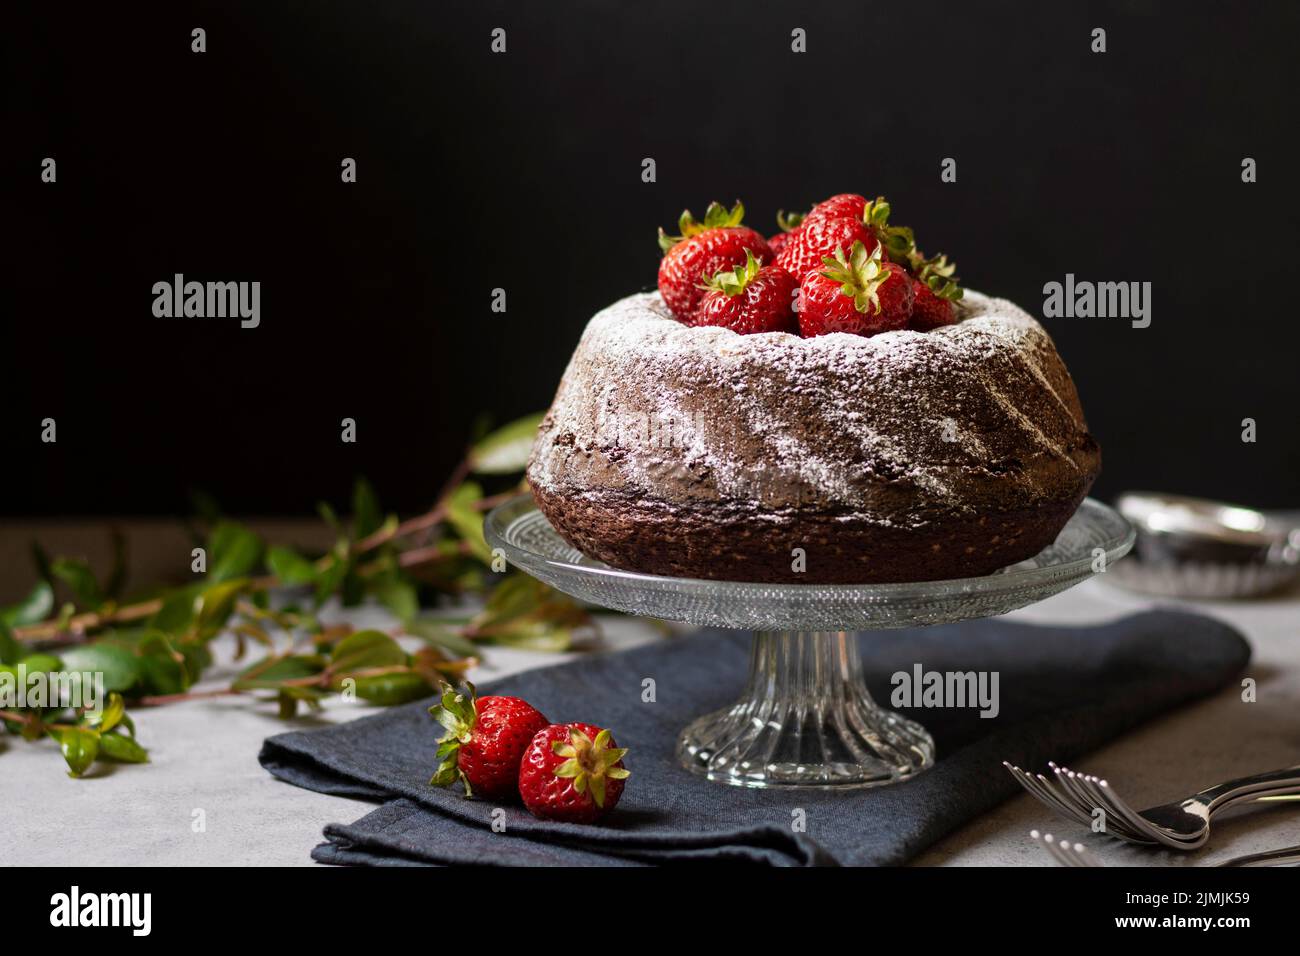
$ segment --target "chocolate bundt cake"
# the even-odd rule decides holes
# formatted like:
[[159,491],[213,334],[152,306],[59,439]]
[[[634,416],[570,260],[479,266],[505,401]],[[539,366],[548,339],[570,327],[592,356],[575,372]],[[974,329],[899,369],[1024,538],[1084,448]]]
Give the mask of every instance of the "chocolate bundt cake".
[[1031,556],[1053,541],[1089,489],[1100,468],[1100,449],[1087,429],[1074,384],[1043,327],[1013,303],[967,291],[957,323],[925,332],[899,330],[868,337],[837,333],[808,338],[782,332],[744,335],[720,327],[691,327],[674,320],[658,293],[631,295],[591,319],[540,429],[527,474],[537,504],[558,532],[577,549],[617,568],[661,575],[755,582],[848,583],[923,581],[983,575]]

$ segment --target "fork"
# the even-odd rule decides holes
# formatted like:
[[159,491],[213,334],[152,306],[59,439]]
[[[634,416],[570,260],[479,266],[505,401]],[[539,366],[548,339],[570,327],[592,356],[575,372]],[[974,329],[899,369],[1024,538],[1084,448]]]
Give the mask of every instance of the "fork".
[[[1035,829],[1030,831],[1030,836],[1045,849],[1052,858],[1062,866],[1093,868],[1105,866],[1099,858],[1087,851],[1083,844],[1055,838],[1050,834],[1041,834]],[[1214,865],[1218,867],[1247,867],[1292,865],[1300,862],[1300,845],[1281,848],[1232,858]]]
[[1035,829],[1030,832],[1031,837],[1042,845],[1047,851],[1061,866],[1090,868],[1104,866],[1102,862],[1087,851],[1083,844],[1077,843],[1072,844],[1066,840],[1058,840],[1051,834],[1041,834]]
[[1003,765],[1025,789],[1056,812],[1091,829],[1095,809],[1102,809],[1106,815],[1106,833],[1119,839],[1146,845],[1160,844],[1174,849],[1191,850],[1201,847],[1208,840],[1210,819],[1213,814],[1236,804],[1265,798],[1300,794],[1300,766],[1237,779],[1204,790],[1187,798],[1138,812],[1115,792],[1106,781],[1093,775],[1080,774],[1054,763],[1050,764],[1057,781],[1055,785],[1041,774],[1031,774],[1005,761]]
[[1183,801],[1152,808],[1139,814],[1104,781],[1092,775],[1079,774],[1052,763],[1058,785],[1054,787],[1042,774],[1030,776],[1017,768],[1010,768],[1020,783],[1049,805],[1090,828],[1094,810],[1101,807],[1107,814],[1106,824],[1109,834],[1133,843],[1160,844],[1189,851],[1203,845],[1208,836],[1209,814],[1237,803],[1262,797],[1297,792],[1292,788],[1300,782],[1300,771],[1294,768],[1228,782]]
[[1210,818],[1217,810],[1256,799],[1300,793],[1300,768],[1291,768],[1234,780],[1203,791],[1182,801],[1153,807],[1139,813],[1104,781],[1094,775],[1082,774],[1051,764],[1053,771],[1086,805],[1099,806],[1108,811],[1107,824],[1111,825],[1117,816],[1121,820],[1120,837],[1158,843],[1174,849],[1189,850],[1198,848],[1208,841]]

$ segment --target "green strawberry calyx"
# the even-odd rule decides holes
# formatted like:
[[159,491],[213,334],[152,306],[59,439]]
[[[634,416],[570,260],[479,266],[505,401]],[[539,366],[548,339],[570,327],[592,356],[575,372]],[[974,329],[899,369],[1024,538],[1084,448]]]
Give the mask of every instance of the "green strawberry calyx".
[[913,256],[917,254],[913,231],[908,227],[888,224],[892,209],[884,197],[880,196],[866,203],[864,210],[863,221],[871,230],[885,250],[891,260],[901,263],[911,262]]
[[836,248],[835,255],[822,258],[827,267],[820,275],[841,285],[841,294],[852,298],[857,311],[865,314],[871,311],[879,312],[881,308],[878,295],[879,289],[891,274],[883,257],[884,247],[878,244],[868,253],[861,240],[854,242],[847,257],[842,246]]
[[658,243],[665,253],[679,242],[710,229],[741,226],[744,214],[744,205],[738,199],[731,209],[727,210],[723,205],[715,201],[710,203],[702,220],[696,220],[689,209],[683,211],[678,221],[679,234],[671,237],[660,227]]
[[779,210],[776,217],[776,221],[780,229],[784,232],[788,233],[793,231],[801,226],[806,216],[806,213],[787,213],[783,210]]
[[569,741],[557,740],[552,743],[552,750],[558,756],[567,758],[553,770],[556,777],[572,779],[573,789],[580,794],[589,792],[597,807],[604,808],[607,779],[623,780],[630,776],[630,771],[616,765],[628,752],[627,748],[609,747],[611,736],[607,729],[601,730],[593,740],[578,728],[570,728]]
[[436,754],[439,763],[429,783],[433,786],[448,786],[460,779],[465,789],[466,796],[473,796],[470,783],[458,766],[459,748],[470,741],[477,720],[476,695],[474,685],[467,682],[468,693],[459,691],[447,684],[440,702],[429,709],[430,714],[446,729],[446,734],[440,739]]
[[712,291],[720,291],[730,297],[738,296],[759,273],[763,266],[750,249],[745,248],[746,261],[730,269],[723,269],[712,277],[706,276],[701,288]]
[[890,205],[882,195],[875,199],[867,202],[864,208],[863,223],[874,228],[887,226],[889,217],[892,211]]
[[955,263],[950,263],[945,255],[941,254],[929,259],[924,258],[918,251],[912,264],[916,277],[921,281],[938,297],[953,302],[959,301],[964,296],[964,290],[959,286]]

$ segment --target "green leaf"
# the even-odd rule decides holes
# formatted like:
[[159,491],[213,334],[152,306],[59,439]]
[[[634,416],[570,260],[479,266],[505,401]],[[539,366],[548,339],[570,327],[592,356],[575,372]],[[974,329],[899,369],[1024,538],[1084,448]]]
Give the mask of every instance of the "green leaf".
[[8,624],[0,619],[0,664],[15,664],[22,654],[22,648],[14,636]]
[[238,598],[248,585],[247,579],[235,579],[211,585],[203,589],[195,601],[195,612],[200,635],[204,637],[212,636],[221,630],[233,611]]
[[399,579],[394,579],[381,583],[375,590],[375,595],[379,602],[394,614],[404,624],[412,620],[419,613],[419,602],[416,588],[411,582]]
[[340,533],[341,526],[336,513],[332,506],[327,502],[322,501],[317,503],[317,510],[322,519],[326,522],[335,533]]
[[120,723],[125,714],[125,707],[123,697],[118,693],[110,693],[108,702],[98,719],[94,722],[94,726],[102,732],[111,730]]
[[162,632],[150,631],[138,644],[139,664],[143,686],[147,693],[165,695],[181,693],[187,689],[191,683],[190,676],[171,643]]
[[277,546],[269,549],[267,556],[267,566],[282,584],[289,586],[308,584],[316,580],[316,570],[314,564],[289,547]]
[[63,666],[59,657],[44,653],[34,653],[20,659],[19,664],[23,666],[29,675],[33,673],[59,671]]
[[407,654],[392,637],[378,630],[362,630],[354,633],[343,639],[335,648],[331,657],[330,668],[333,673],[341,675],[365,669],[406,664]]
[[482,488],[474,482],[465,482],[457,487],[447,498],[447,521],[469,546],[473,554],[485,563],[491,564],[492,559],[491,551],[483,535],[483,515],[474,505],[483,498]]
[[50,560],[46,551],[38,541],[32,540],[30,547],[33,562],[39,580],[52,584],[53,577],[50,567]]
[[493,590],[484,608],[470,623],[470,632],[478,639],[523,648],[552,651],[567,649],[571,645],[575,628],[589,624],[587,612],[576,602],[523,573],[511,573]]
[[318,687],[308,686],[289,685],[280,687],[281,695],[289,697],[306,702],[310,705],[317,706],[319,702],[329,696],[328,692]]
[[352,501],[353,517],[353,541],[360,540],[378,530],[384,519],[375,491],[369,482],[364,478],[358,478],[354,485]]
[[151,626],[170,634],[180,634],[188,630],[194,622],[196,610],[196,600],[203,587],[202,583],[183,587],[166,595],[159,610],[150,620]]
[[117,733],[102,733],[99,738],[99,757],[115,761],[131,763],[143,763],[148,762],[148,752],[131,737]]
[[425,679],[413,671],[402,671],[389,674],[360,677],[356,679],[356,694],[360,698],[382,706],[391,706],[408,702],[428,696],[433,689]]
[[470,452],[471,469],[478,474],[512,474],[522,471],[527,464],[538,428],[545,413],[535,413],[516,420],[493,432],[474,445]]
[[326,661],[318,655],[295,655],[276,659],[267,658],[252,665],[244,671],[232,685],[232,689],[238,690],[261,689],[277,689],[285,681],[302,679],[318,675],[325,669]]
[[187,686],[197,682],[206,668],[211,665],[213,659],[207,643],[203,643],[190,640],[183,640],[176,643],[176,648],[182,656],[182,662],[186,675]]
[[251,573],[257,566],[262,554],[263,546],[259,537],[245,527],[225,520],[214,527],[208,539],[208,580],[217,583],[245,576]]
[[495,629],[491,632],[490,639],[492,643],[523,649],[551,652],[560,652],[568,649],[572,645],[573,633],[569,628],[542,620],[521,620]]
[[344,577],[339,592],[340,601],[345,608],[357,607],[364,601],[366,593],[366,582],[357,571],[354,565],[349,568],[347,573]]
[[67,584],[78,604],[84,607],[98,607],[103,601],[103,593],[89,564],[82,559],[58,557],[53,560],[50,567],[52,574],[57,578]]
[[49,617],[53,610],[54,604],[53,589],[47,580],[40,580],[20,603],[0,609],[0,621],[12,627],[20,627],[37,623]]
[[48,732],[59,744],[69,769],[69,776],[78,777],[87,770],[97,757],[100,747],[100,735],[97,731],[78,727],[70,728],[50,728]]
[[104,689],[109,692],[128,692],[136,686],[143,673],[139,658],[126,648],[102,641],[69,648],[63,652],[63,668],[72,671],[102,672],[104,676]]
[[486,628],[500,622],[532,613],[540,608],[547,597],[547,587],[529,576],[522,574],[511,574],[503,579],[490,595],[482,612],[473,620],[476,628]]
[[403,627],[406,632],[446,651],[457,658],[478,657],[479,651],[475,644],[455,631],[444,622],[428,617],[418,617],[405,623]]
[[325,567],[317,576],[314,597],[315,604],[319,607],[332,595],[338,590],[348,575],[351,565],[350,559],[346,553],[346,542],[341,542],[340,547],[336,547]]

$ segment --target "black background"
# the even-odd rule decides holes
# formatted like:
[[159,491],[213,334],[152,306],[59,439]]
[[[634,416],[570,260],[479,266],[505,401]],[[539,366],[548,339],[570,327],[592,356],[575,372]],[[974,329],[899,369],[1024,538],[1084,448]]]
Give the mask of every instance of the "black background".
[[[234,513],[307,513],[318,498],[345,500],[354,475],[369,475],[392,510],[427,507],[482,412],[499,423],[545,406],[587,318],[602,305],[655,282],[657,225],[671,226],[682,207],[744,198],[751,223],[769,231],[777,208],[799,209],[840,190],[886,195],[926,248],[950,252],[970,287],[1012,298],[1041,315],[1043,284],[1072,272],[1082,279],[1151,281],[1153,325],[1137,331],[1124,319],[1047,319],[1104,450],[1103,498],[1132,486],[1217,496],[1263,506],[1297,505],[1297,105],[1299,5],[966,4],[599,3],[234,3],[144,6],[24,4],[5,18],[6,264],[0,414],[8,492],[0,509],[13,514],[182,513],[196,487]],[[153,318],[151,286],[179,272],[198,280],[261,281],[263,324]],[[341,418],[358,420],[358,444],[339,442]],[[40,419],[58,420],[58,444],[40,443]],[[40,183],[42,157],[57,158],[58,184]],[[358,183],[340,183],[342,157],[358,160]],[[490,312],[491,288],[507,288],[508,313]],[[489,52],[494,26],[508,30],[508,53]],[[940,161],[957,159],[958,183],[940,183]],[[793,27],[807,29],[808,53],[789,51]],[[1258,160],[1259,182],[1240,182],[1244,156]],[[1108,52],[1089,52],[1094,26],[1107,29]],[[1240,441],[1242,418],[1258,420],[1258,443]],[[206,28],[208,52],[191,53],[191,28]],[[658,182],[641,182],[641,158],[656,159]]]

